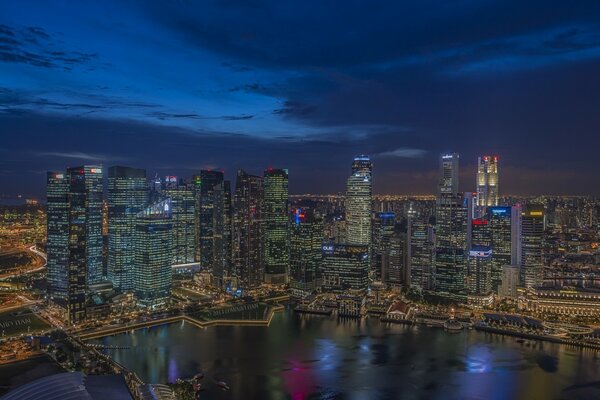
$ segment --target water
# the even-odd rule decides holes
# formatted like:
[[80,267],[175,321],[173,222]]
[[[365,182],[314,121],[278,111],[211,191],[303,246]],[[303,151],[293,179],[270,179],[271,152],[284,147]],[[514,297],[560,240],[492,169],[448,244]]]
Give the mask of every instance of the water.
[[[270,327],[223,326],[200,329],[184,322],[150,328],[100,339],[94,342],[117,346],[132,346],[123,350],[104,350],[117,361],[134,371],[147,382],[162,383],[192,376],[204,370],[207,390],[202,393],[201,399],[325,399],[329,400],[398,399],[600,399],[600,362],[594,351],[545,342],[517,343],[515,338],[472,331],[449,333],[439,328],[417,327],[384,324],[374,319],[359,321],[320,316],[298,315],[288,311],[276,315]],[[212,384],[212,380],[225,380],[232,389],[223,391]]]

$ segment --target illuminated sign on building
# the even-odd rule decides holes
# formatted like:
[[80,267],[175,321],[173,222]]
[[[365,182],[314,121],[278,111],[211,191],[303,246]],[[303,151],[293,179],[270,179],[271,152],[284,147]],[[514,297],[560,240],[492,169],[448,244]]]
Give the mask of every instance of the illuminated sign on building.
[[91,168],[90,171],[92,173],[102,173],[102,169],[100,168]]
[[491,257],[492,253],[492,250],[490,249],[484,249],[486,250],[480,249],[476,249],[474,250],[470,250],[469,252],[469,256],[471,257],[475,257],[484,258]]

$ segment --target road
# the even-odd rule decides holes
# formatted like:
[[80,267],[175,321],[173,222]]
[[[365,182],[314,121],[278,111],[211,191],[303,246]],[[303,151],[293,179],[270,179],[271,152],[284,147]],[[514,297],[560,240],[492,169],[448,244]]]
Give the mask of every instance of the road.
[[37,258],[41,258],[43,261],[40,266],[29,268],[25,268],[3,274],[0,275],[0,280],[12,278],[16,276],[20,276],[24,274],[28,274],[42,271],[47,265],[47,255],[41,251],[37,249],[35,245],[32,245],[26,249],[30,252]]

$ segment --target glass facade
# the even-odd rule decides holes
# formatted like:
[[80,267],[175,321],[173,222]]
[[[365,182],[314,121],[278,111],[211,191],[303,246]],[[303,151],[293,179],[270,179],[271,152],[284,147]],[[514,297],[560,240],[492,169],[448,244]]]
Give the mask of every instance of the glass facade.
[[345,244],[325,243],[322,246],[322,269],[323,289],[333,291],[343,291],[348,289],[355,290],[366,290],[368,283],[368,272],[370,264],[369,259],[369,251],[367,246]]
[[65,173],[57,172],[47,172],[47,243],[46,247],[47,255],[47,293],[50,298],[66,300],[68,296],[68,274],[67,270],[68,260],[69,218],[68,212],[69,208],[68,200],[69,180]]
[[135,266],[133,284],[133,292],[138,304],[142,307],[149,309],[154,309],[162,307],[168,304],[171,295],[172,277],[171,265],[172,259],[173,240],[172,203],[169,197],[151,205],[137,214],[134,241],[135,245],[134,260]]
[[345,203],[346,215],[346,242],[350,244],[371,246],[372,224],[372,165],[368,156],[356,156],[352,165],[352,175],[347,179]]
[[134,257],[134,237],[136,222],[136,215],[146,207],[148,203],[149,188],[146,178],[146,171],[142,169],[117,166],[108,168],[108,183],[107,187],[108,195],[108,262],[107,266],[108,278],[113,284],[114,289],[124,292],[130,292],[133,287]]
[[288,171],[284,169],[270,169],[264,171],[264,185],[262,207],[263,233],[263,248],[264,278],[266,283],[287,283],[289,271],[289,229],[288,206]]
[[521,284],[527,287],[534,287],[541,286],[543,279],[543,249],[545,222],[545,215],[543,207],[530,206],[525,208],[521,214]]
[[240,169],[237,173],[233,210],[232,257],[234,268],[233,273],[237,281],[236,286],[244,288],[252,288],[261,284],[263,280],[262,252],[261,247],[262,243],[261,236],[261,214],[263,191],[263,177],[251,175]]
[[321,248],[323,233],[323,219],[315,211],[315,206],[304,203],[292,209],[292,218],[290,242],[290,287],[302,296],[310,294],[320,286],[321,276]]
[[68,281],[68,307],[69,323],[78,322],[85,318],[86,289],[90,285],[101,282],[103,278],[102,273],[102,208],[103,186],[103,171],[101,166],[82,166],[68,169],[69,189],[68,199],[69,205],[68,217],[69,223],[67,283]]
[[174,265],[192,263],[195,261],[195,232],[196,224],[195,220],[196,216],[195,201],[193,186],[182,181],[178,180],[176,176],[167,176],[165,179],[163,193],[171,199],[172,205],[173,241],[173,257],[172,262]]

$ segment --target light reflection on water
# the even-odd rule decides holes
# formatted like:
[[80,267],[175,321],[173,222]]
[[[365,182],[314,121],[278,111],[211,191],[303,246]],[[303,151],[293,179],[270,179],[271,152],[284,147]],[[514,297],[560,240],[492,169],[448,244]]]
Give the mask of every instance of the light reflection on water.
[[[548,343],[519,344],[512,338],[470,331],[450,334],[435,328],[382,324],[374,319],[355,321],[316,316],[299,315],[287,312],[276,315],[270,327],[215,327],[200,329],[185,323],[165,325],[101,339],[97,341],[109,345],[132,346],[131,349],[106,351],[119,362],[137,372],[142,379],[155,383],[190,377],[203,370],[206,374],[206,391],[202,393],[202,399],[345,399],[575,399],[600,398],[600,369],[594,352]],[[225,380],[232,390],[222,392],[212,384],[212,380]]]

